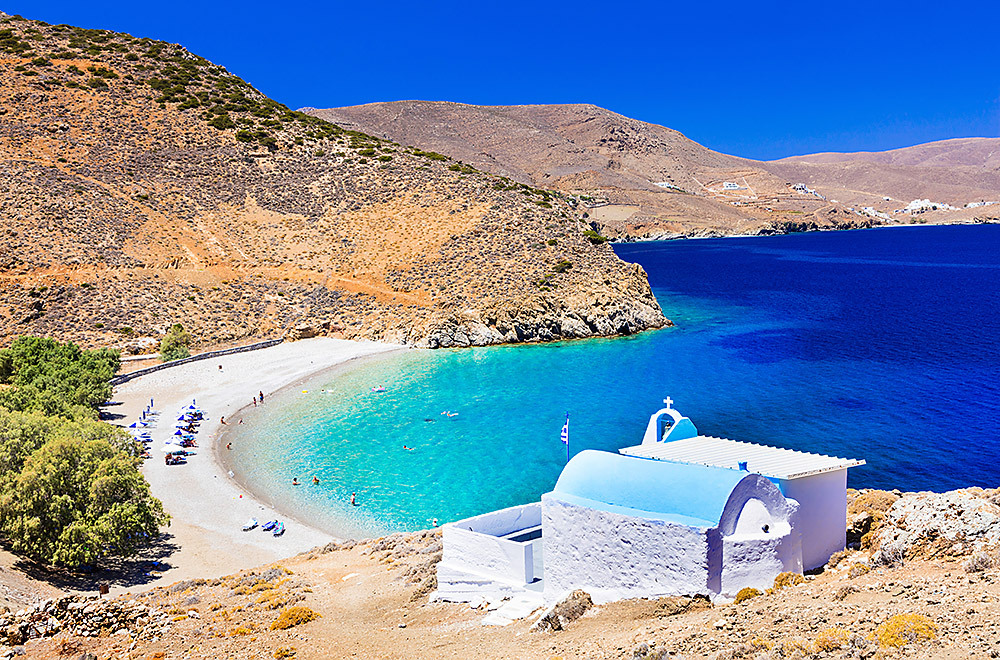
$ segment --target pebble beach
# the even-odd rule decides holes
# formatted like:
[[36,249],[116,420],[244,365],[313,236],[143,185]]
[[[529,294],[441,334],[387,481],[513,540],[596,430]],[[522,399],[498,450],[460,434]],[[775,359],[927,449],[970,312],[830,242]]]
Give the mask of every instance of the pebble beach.
[[[160,417],[151,432],[150,456],[141,470],[172,519],[165,531],[174,550],[165,560],[160,579],[149,582],[149,587],[186,579],[215,577],[288,557],[336,539],[261,502],[238,482],[252,482],[253,475],[230,475],[221,458],[222,417],[229,423],[238,423],[238,411],[247,406],[260,391],[267,396],[306,377],[362,357],[403,349],[398,345],[370,342],[359,342],[321,337],[283,344],[265,349],[193,362],[139,377],[115,388],[114,399],[118,404],[107,411],[121,417],[114,422],[126,426],[138,419],[151,398]],[[194,401],[205,414],[193,453],[184,465],[165,465],[161,448],[172,437],[178,413]],[[262,522],[274,519],[285,520],[286,532],[280,539],[259,530],[242,532],[242,524],[252,517]]]

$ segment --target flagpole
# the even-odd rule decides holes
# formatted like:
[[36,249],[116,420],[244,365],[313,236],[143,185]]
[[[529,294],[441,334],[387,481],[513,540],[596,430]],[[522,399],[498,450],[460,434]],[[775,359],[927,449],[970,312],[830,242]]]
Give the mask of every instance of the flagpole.
[[566,460],[568,464],[570,458],[569,437],[569,414],[567,411],[565,422],[561,432],[561,440],[566,448]]

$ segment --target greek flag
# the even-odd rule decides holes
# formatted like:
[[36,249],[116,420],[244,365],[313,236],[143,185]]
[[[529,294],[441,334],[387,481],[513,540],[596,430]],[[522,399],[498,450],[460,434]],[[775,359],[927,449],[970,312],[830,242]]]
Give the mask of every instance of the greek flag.
[[561,433],[561,439],[562,443],[568,446],[569,430],[569,412],[566,415],[566,420],[562,428]]

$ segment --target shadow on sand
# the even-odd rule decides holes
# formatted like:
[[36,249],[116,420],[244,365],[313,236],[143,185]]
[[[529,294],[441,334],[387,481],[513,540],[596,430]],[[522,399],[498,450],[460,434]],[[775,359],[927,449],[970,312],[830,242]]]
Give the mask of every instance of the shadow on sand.
[[163,577],[162,573],[172,567],[167,559],[181,547],[173,541],[173,535],[167,532],[160,535],[155,541],[132,557],[126,558],[113,557],[105,558],[98,567],[85,571],[72,571],[65,569],[49,567],[25,558],[19,558],[11,567],[34,580],[45,582],[63,591],[98,592],[100,584],[107,584],[113,588],[127,588],[152,584]]

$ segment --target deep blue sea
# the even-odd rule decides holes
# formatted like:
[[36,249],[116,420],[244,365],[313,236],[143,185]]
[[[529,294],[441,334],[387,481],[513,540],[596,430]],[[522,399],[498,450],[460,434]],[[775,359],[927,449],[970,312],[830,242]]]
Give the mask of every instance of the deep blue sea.
[[[353,535],[417,528],[531,500],[551,489],[567,456],[559,435],[566,412],[570,414],[570,451],[592,448],[611,450],[639,443],[648,418],[666,396],[706,434],[867,460],[868,464],[849,473],[852,487],[942,490],[971,485],[1000,487],[1000,225],[908,228],[618,245],[620,258],[644,265],[659,302],[676,327],[625,338],[455,350],[409,351],[369,361],[277,395],[249,418],[234,446],[234,467],[270,497],[336,534]],[[371,393],[372,385],[385,385],[386,393]],[[293,476],[308,484],[290,487]],[[353,491],[360,506],[348,505]]]

